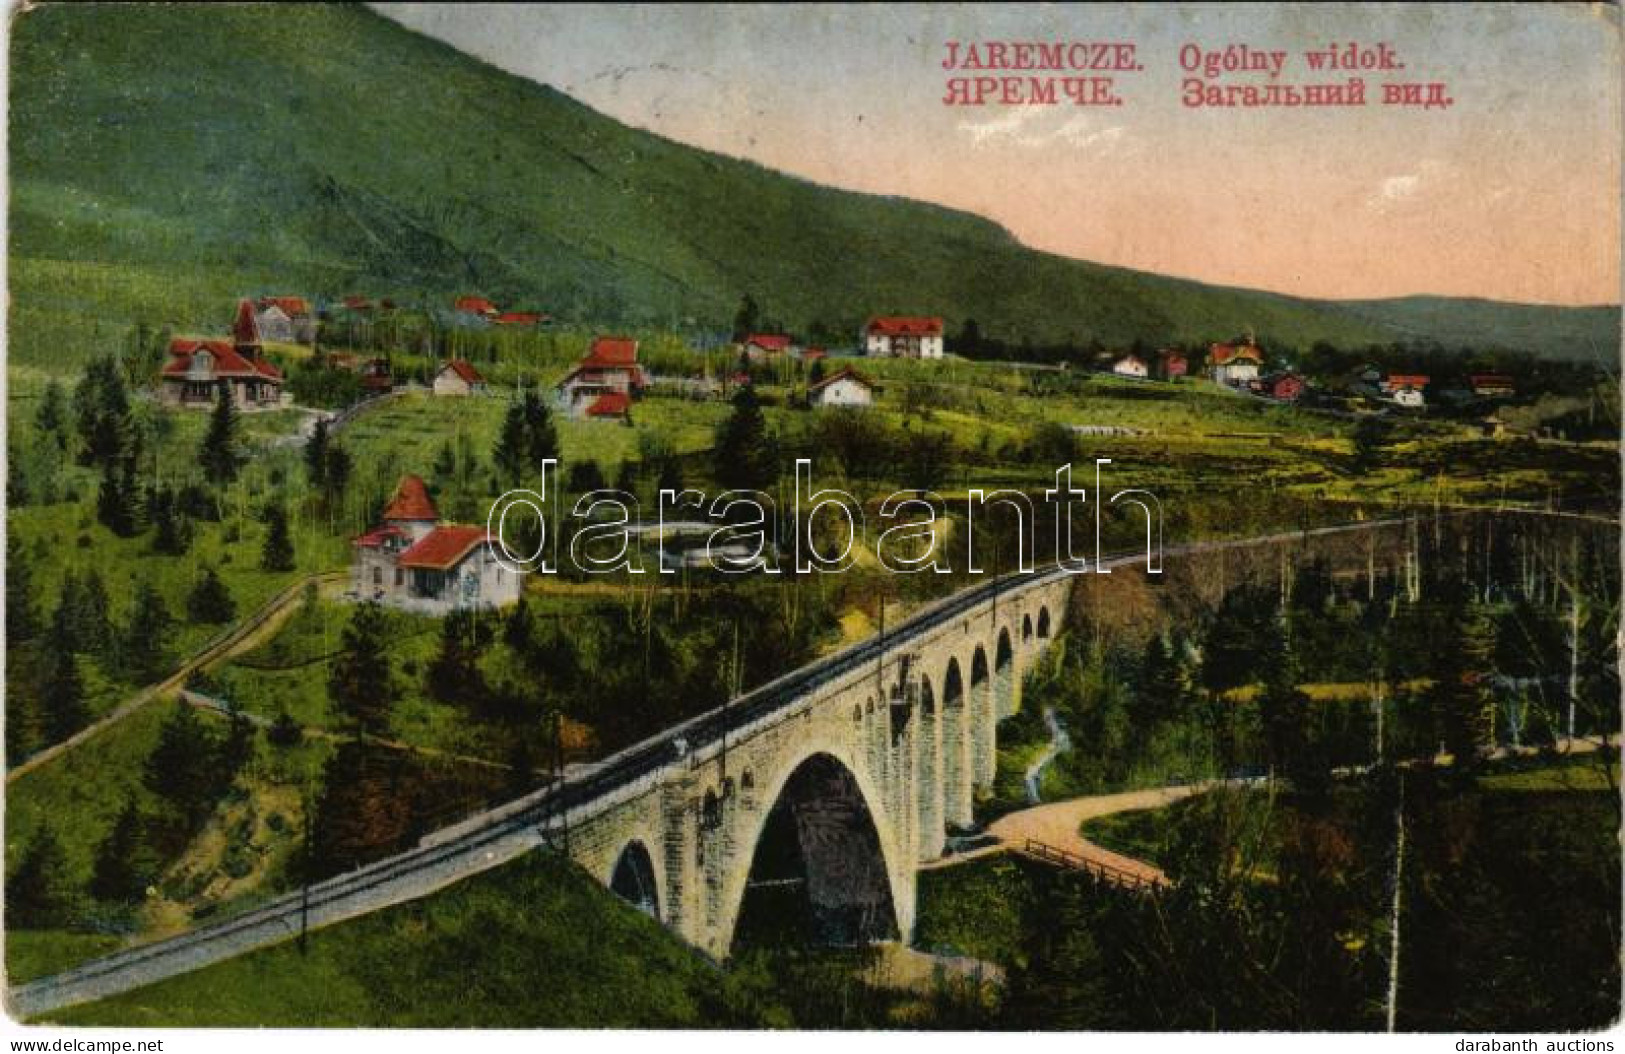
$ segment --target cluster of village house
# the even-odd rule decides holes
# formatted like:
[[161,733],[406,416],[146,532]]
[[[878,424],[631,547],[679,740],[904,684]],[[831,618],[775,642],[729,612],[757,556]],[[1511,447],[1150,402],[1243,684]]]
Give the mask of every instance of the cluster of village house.
[[[493,540],[482,527],[442,524],[423,480],[410,474],[403,477],[378,526],[354,540],[352,595],[434,615],[461,607],[495,607],[518,600],[522,579],[497,559]],[[267,358],[263,342],[315,343],[318,317],[305,298],[283,296],[238,301],[230,339],[175,337],[160,376],[161,401],[175,407],[211,407],[223,390],[242,411],[284,406],[282,373]],[[650,385],[633,338],[609,336],[594,339],[586,355],[554,386],[559,407],[573,418],[628,421],[633,403]],[[1214,343],[1207,350],[1207,368],[1214,381],[1272,399],[1293,402],[1303,393],[1304,380],[1292,371],[1263,373],[1264,353],[1250,337],[1233,343]],[[863,330],[863,351],[870,357],[940,359],[944,353],[941,318],[885,316],[872,319]],[[809,405],[859,407],[872,404],[877,387],[854,368],[843,367],[806,386]],[[812,364],[828,357],[823,348],[801,345],[783,334],[751,333],[738,342],[742,359],[753,362],[793,359]],[[1149,359],[1130,353],[1112,363],[1114,374],[1141,379],[1177,380],[1191,374],[1191,361],[1178,349],[1165,349]],[[503,312],[483,297],[457,297],[452,314],[472,325],[541,326],[552,321],[540,312]],[[1380,397],[1402,406],[1422,407],[1427,375],[1384,373],[1372,370],[1360,378]],[[430,389],[437,396],[471,396],[487,392],[486,381],[470,362],[452,358],[437,370]],[[394,386],[386,360],[338,353],[327,356],[330,366],[356,371],[369,393],[387,392]],[[1511,378],[1482,373],[1471,378],[1472,394],[1489,397],[1513,394]],[[349,296],[333,308],[356,315],[393,309],[390,302]]]
[[[1284,402],[1295,402],[1304,394],[1305,378],[1291,370],[1263,373],[1264,353],[1250,337],[1233,343],[1214,343],[1208,347],[1207,364],[1212,380],[1232,388]],[[1357,388],[1377,399],[1408,408],[1424,408],[1431,377],[1419,374],[1387,373],[1371,368],[1361,372]],[[1190,362],[1184,353],[1176,349],[1164,349],[1149,360],[1132,353],[1113,361],[1111,372],[1129,378],[1173,380],[1190,375]],[[1515,394],[1514,380],[1505,374],[1470,374],[1467,393],[1476,398],[1496,398]]]

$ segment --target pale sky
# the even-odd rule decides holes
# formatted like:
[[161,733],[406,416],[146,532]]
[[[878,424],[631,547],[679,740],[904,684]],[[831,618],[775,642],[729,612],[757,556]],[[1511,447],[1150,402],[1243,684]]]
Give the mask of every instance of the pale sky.
[[[625,123],[831,185],[931,201],[989,216],[1030,246],[1069,256],[1208,281],[1332,299],[1429,293],[1546,303],[1614,303],[1620,301],[1620,50],[1617,11],[1584,5],[1141,6],[655,7],[376,4],[387,15],[512,72],[552,86]],[[945,44],[949,41],[1133,41],[1143,72],[1117,75],[1122,106],[943,106]],[[1303,50],[1352,41],[1391,44],[1406,70],[1365,75],[1371,100],[1365,108],[1188,109],[1181,102],[1180,49],[1188,43],[1220,51],[1230,44],[1290,52],[1279,83],[1339,82],[1351,74],[1314,73],[1303,63]],[[1378,86],[1384,78],[1445,82],[1456,104],[1445,110],[1382,106]],[[1266,74],[1249,74],[1209,83],[1268,84]]]

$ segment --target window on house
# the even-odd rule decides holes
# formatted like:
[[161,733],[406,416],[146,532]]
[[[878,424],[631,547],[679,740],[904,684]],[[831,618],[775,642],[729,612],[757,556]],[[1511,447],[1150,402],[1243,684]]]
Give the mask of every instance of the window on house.
[[398,567],[395,571],[394,584],[398,587],[402,585],[404,581],[404,571]]
[[382,581],[382,570],[376,567],[372,569],[373,585],[381,585]]

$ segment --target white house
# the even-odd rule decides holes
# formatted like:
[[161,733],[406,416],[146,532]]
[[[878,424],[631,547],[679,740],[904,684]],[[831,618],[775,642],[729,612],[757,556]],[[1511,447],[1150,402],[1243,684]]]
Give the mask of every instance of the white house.
[[518,601],[523,577],[497,560],[495,540],[484,527],[440,524],[436,509],[421,478],[409,474],[401,479],[394,497],[383,513],[383,524],[354,540],[351,593],[357,600],[369,600],[425,614],[442,615],[458,608],[492,608]]
[[1119,359],[1113,364],[1112,371],[1115,375],[1138,378],[1147,378],[1149,373],[1147,363],[1135,354],[1129,354]]
[[255,304],[257,328],[263,340],[311,344],[316,338],[316,318],[308,299],[296,296],[261,297]]
[[1414,408],[1421,408],[1425,406],[1425,398],[1422,389],[1411,387],[1403,387],[1392,391],[1391,396],[1393,400],[1397,405]]
[[556,386],[560,407],[574,417],[624,416],[632,399],[640,395],[647,384],[647,379],[637,361],[639,346],[637,340],[621,337],[599,337],[594,339],[587,354]]
[[944,355],[943,332],[943,319],[936,317],[894,316],[872,318],[865,328],[864,336],[866,352],[869,356],[938,359]]
[[487,387],[484,378],[471,363],[460,359],[454,359],[447,362],[435,375],[432,386],[433,394],[437,396],[465,396],[485,393]]
[[875,387],[870,381],[848,366],[807,387],[808,403],[815,407],[867,407],[873,403]]

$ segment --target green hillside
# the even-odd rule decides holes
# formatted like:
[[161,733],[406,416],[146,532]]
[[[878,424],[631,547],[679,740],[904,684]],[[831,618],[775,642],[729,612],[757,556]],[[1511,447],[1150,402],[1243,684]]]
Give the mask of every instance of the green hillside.
[[703,959],[660,926],[557,857],[534,854],[426,897],[314,932],[303,955],[295,942],[277,945],[111,998],[47,1015],[47,1019],[71,1024],[184,1027],[640,1027],[644,1028],[751,1027],[787,1023],[776,1008],[760,1003],[760,994]]
[[[43,5],[15,20],[11,109],[13,370],[58,370],[116,342],[134,319],[222,325],[231,297],[248,291],[441,297],[467,291],[592,322],[726,324],[743,293],[753,293],[767,315],[799,328],[817,320],[849,333],[870,313],[905,311],[978,319],[985,334],[1017,342],[1191,340],[1228,336],[1247,326],[1285,343],[1390,341],[1400,332],[1384,313],[1202,285],[1033,252],[988,220],[914,201],[837,191],[628,128],[551,89],[504,73],[358,6]],[[1520,332],[1543,342],[1571,312],[1533,308],[1546,323]]]

